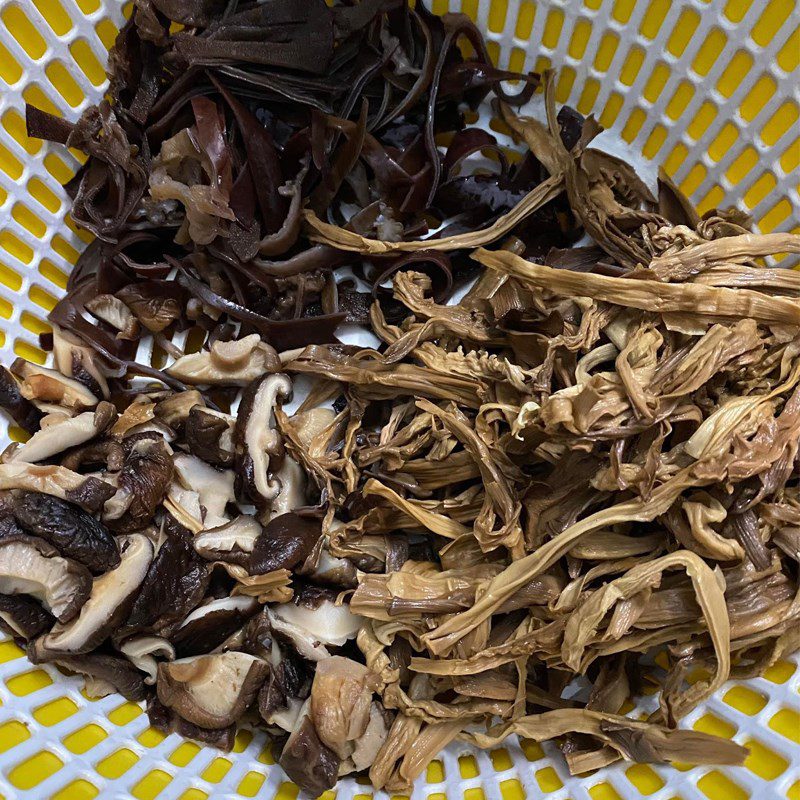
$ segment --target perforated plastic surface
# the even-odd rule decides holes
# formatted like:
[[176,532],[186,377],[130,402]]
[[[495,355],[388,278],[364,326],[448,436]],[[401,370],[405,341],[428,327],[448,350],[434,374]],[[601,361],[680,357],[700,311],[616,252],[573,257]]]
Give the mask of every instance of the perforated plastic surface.
[[[795,0],[476,0],[450,1],[449,10],[463,10],[478,20],[499,63],[517,69],[559,67],[558,100],[596,114],[628,157],[661,163],[703,210],[735,201],[752,213],[762,231],[800,231],[800,8]],[[126,11],[116,0],[0,0],[0,358],[7,364],[16,354],[43,364],[46,355],[37,347],[37,335],[48,328],[43,319],[63,290],[69,270],[89,237],[70,222],[62,183],[75,172],[79,156],[25,137],[24,101],[75,119],[84,107],[103,96],[106,54]],[[6,798],[154,798],[259,797],[292,800],[298,793],[275,765],[262,733],[240,732],[234,752],[228,755],[150,730],[142,709],[115,696],[91,702],[80,691],[81,682],[49,666],[33,667],[12,641],[0,642],[0,794]],[[452,746],[415,786],[413,800],[515,800],[545,796],[557,800],[678,799],[743,800],[748,797],[800,799],[800,660],[774,665],[763,678],[726,687],[682,724],[736,739],[752,750],[743,768],[670,768],[618,765],[582,778],[570,778],[553,747],[514,741],[491,753]],[[336,787],[339,800],[366,800],[374,794],[368,785],[349,780]],[[433,0],[433,11],[448,11],[448,0]],[[645,698],[639,710],[652,708],[653,698]]]

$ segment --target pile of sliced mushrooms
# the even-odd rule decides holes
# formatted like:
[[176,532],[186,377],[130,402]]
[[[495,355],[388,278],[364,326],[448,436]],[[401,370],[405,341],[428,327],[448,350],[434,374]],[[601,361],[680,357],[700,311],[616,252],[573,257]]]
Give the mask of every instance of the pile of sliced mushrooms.
[[[665,175],[649,188],[628,164],[591,146],[600,125],[555,102],[552,75],[544,76],[544,122],[523,113],[540,79],[496,71],[470,20],[388,0],[333,5],[287,0],[258,6],[139,0],[112,54],[112,99],[72,124],[29,108],[31,132],[86,149],[91,157],[73,184],[82,223],[100,236],[83,255],[43,339],[52,367],[19,360],[0,370],[0,406],[24,433],[0,457],[0,625],[26,649],[30,660],[82,674],[89,694],[144,701],[153,726],[228,750],[240,725],[262,727],[275,742],[281,766],[304,790],[318,796],[345,775],[367,773],[374,787],[404,792],[450,742],[493,748],[510,735],[556,742],[575,775],[623,760],[740,764],[748,751],[738,743],[681,727],[681,719],[731,678],[755,676],[800,645],[800,275],[763,259],[800,252],[800,235],[753,233],[750,219],[732,208],[700,214]],[[305,76],[300,44],[324,29],[340,82]],[[492,90],[497,118],[516,145],[515,157],[463,116]],[[627,714],[628,703],[655,685],[659,706],[647,717]],[[344,343],[344,318],[365,325],[376,346]],[[473,204],[436,232],[430,204],[439,210]],[[252,32],[264,28],[289,39],[265,48]],[[268,16],[275,7],[303,18],[295,25]],[[478,54],[465,60],[456,44],[466,35]],[[296,180],[263,184],[290,164]],[[510,76],[524,86],[514,97],[499,87]],[[659,668],[641,669],[642,658],[660,651]]]

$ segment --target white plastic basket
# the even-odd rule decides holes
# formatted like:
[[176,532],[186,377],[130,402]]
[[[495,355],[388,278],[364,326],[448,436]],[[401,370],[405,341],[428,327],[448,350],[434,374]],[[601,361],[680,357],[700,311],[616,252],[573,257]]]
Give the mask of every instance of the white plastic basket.
[[[558,99],[597,116],[611,132],[602,141],[652,176],[659,162],[703,209],[736,202],[751,212],[762,230],[800,231],[800,125],[800,7],[795,0],[467,0],[433,0],[433,11],[463,10],[478,20],[499,63],[517,69],[559,68]],[[69,271],[88,238],[67,219],[68,204],[61,186],[79,163],[62,149],[26,139],[24,123],[25,100],[73,119],[103,95],[105,55],[124,16],[117,0],[0,0],[0,355],[4,364],[18,355],[41,363],[46,356],[36,345],[47,312],[62,291]],[[234,752],[228,755],[150,730],[143,710],[116,695],[91,702],[80,691],[81,682],[47,665],[32,667],[12,641],[0,642],[0,795],[8,799],[173,798],[183,799],[259,797],[292,800],[298,792],[272,762],[263,733],[240,732]],[[796,659],[775,664],[762,679],[727,686],[682,724],[731,737],[752,749],[744,768],[676,768],[622,764],[579,778],[569,777],[554,747],[511,742],[495,752],[480,752],[453,745],[414,787],[413,800],[520,800],[524,797],[582,800],[705,798],[720,800],[800,798],[800,662]],[[335,789],[339,800],[386,796],[348,779]],[[652,708],[653,698],[645,698],[640,709]]]

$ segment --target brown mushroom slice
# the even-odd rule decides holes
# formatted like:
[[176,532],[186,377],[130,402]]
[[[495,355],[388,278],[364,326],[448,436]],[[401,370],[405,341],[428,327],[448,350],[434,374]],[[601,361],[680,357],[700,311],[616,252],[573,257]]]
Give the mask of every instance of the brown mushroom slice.
[[237,729],[235,724],[219,729],[205,729],[187,721],[161,703],[156,696],[152,695],[147,699],[147,714],[151,726],[167,735],[173,732],[184,738],[191,739],[201,744],[211,746],[229,753],[234,747]]
[[61,375],[74,379],[98,397],[109,398],[109,389],[106,377],[97,361],[97,356],[94,350],[84,344],[74,335],[53,325],[53,353],[56,368]]
[[232,465],[234,461],[233,431],[236,418],[228,414],[201,406],[195,406],[189,413],[185,423],[185,432],[184,437],[191,454],[215,466],[222,467],[227,467]]
[[307,700],[298,715],[296,724],[283,749],[279,763],[290,779],[313,797],[317,797],[334,786],[339,773],[340,759],[333,750],[325,745],[320,739],[308,713],[310,700]]
[[173,482],[169,487],[163,502],[164,507],[181,526],[195,535],[204,530],[203,515],[199,494],[195,491],[183,488],[180,484]]
[[10,369],[12,373],[21,379],[20,391],[23,397],[33,402],[51,403],[69,409],[79,411],[94,408],[100,400],[89,389],[76,379],[67,377],[58,371],[37,365],[18,358],[13,363]]
[[0,628],[14,637],[21,637],[26,640],[34,638],[50,628],[55,622],[54,617],[43,608],[41,604],[31,598],[24,595],[18,595],[0,594]]
[[192,611],[181,623],[171,636],[171,641],[174,646],[177,656],[181,658],[210,652],[214,650],[232,634],[243,626],[245,622],[257,612],[260,606],[256,598],[247,596],[235,596],[216,599]]
[[270,458],[281,455],[282,445],[281,436],[273,426],[273,408],[279,401],[291,398],[292,386],[290,378],[283,374],[264,375],[249,385],[243,393],[238,410],[234,437],[237,460],[237,469],[248,494],[258,507],[274,500],[281,489],[279,480],[270,480]]
[[[129,701],[138,702],[144,699],[146,695],[145,683],[137,669],[124,659],[108,654],[91,653],[78,656],[62,656],[54,661],[57,665],[84,676],[84,690],[90,698],[101,698],[118,692]],[[35,655],[31,660],[35,663]],[[29,647],[29,653],[33,648]]]
[[45,460],[70,448],[84,444],[107,429],[117,416],[116,410],[112,404],[102,401],[97,406],[95,410],[81,413],[74,417],[69,417],[40,429],[23,445],[17,448],[8,456],[7,461],[32,463]]
[[117,338],[125,340],[134,340],[140,337],[141,327],[138,320],[124,303],[112,294],[99,294],[89,300],[85,304],[85,308],[95,317],[118,331]]
[[268,607],[268,611],[270,623],[274,631],[286,637],[302,657],[312,661],[319,661],[330,656],[327,646],[338,647],[355,638],[361,626],[361,619],[350,612],[348,605],[337,605],[328,597],[317,598],[316,602],[304,600],[303,593],[298,592],[294,601]]
[[256,541],[262,531],[262,525],[251,515],[240,515],[224,525],[203,531],[194,538],[194,546],[198,553],[204,558],[211,561],[220,561],[247,566]]
[[348,559],[333,556],[330,552],[328,537],[322,536],[318,541],[312,552],[305,561],[297,573],[308,577],[313,583],[342,588],[354,588],[358,586],[357,570],[354,564]]
[[322,522],[317,517],[292,512],[273,517],[266,525],[255,543],[249,565],[250,574],[263,574],[282,569],[292,570],[307,559],[321,536]]
[[290,456],[286,455],[280,468],[274,475],[280,487],[277,495],[270,506],[270,516],[272,517],[291,512],[306,505],[307,501],[306,493],[307,481],[305,471],[299,463]]
[[194,456],[179,453],[174,459],[174,469],[176,477],[185,489],[198,493],[200,503],[205,509],[203,520],[203,528],[216,528],[227,523],[230,519],[226,513],[227,505],[236,501],[234,486],[235,476],[233,470],[217,470]]
[[202,395],[196,388],[173,393],[158,401],[154,408],[154,415],[171,428],[181,432],[193,408],[206,406]]
[[32,536],[11,536],[0,540],[0,593],[7,595],[29,595],[37,600],[60,622],[67,622],[75,616],[89,597],[92,585],[91,575],[85,567],[59,555],[57,550],[43,540]]
[[118,472],[123,468],[124,452],[120,443],[112,439],[107,438],[94,442],[90,442],[74,449],[64,455],[61,460],[61,466],[74,471],[87,467],[101,467],[110,472]]
[[219,341],[214,343],[209,351],[205,350],[183,356],[165,371],[169,374],[189,385],[228,385],[245,386],[266,373],[276,372],[280,367],[280,360],[274,348],[261,341],[257,334],[252,334],[241,339],[228,342]]
[[48,494],[76,504],[91,512],[96,512],[115,492],[114,486],[93,476],[86,476],[60,466],[46,465],[37,465],[22,462],[0,464],[0,489],[21,489]]
[[175,657],[175,649],[169,641],[159,636],[151,635],[144,635],[131,638],[120,644],[118,649],[131,663],[137,669],[147,675],[144,679],[145,684],[152,685],[156,683],[158,667],[157,656],[167,661],[173,661]]
[[0,408],[6,411],[19,426],[31,434],[38,428],[42,413],[37,407],[22,395],[18,381],[6,368],[0,366]]
[[65,653],[80,654],[89,652],[106,639],[110,632],[126,619],[151,562],[154,550],[151,541],[141,533],[120,538],[121,563],[118,567],[96,578],[93,582],[90,596],[76,618],[65,624],[59,623],[48,634],[34,642],[35,651],[40,658],[55,657]]
[[93,516],[75,505],[49,495],[30,492],[13,492],[10,501],[11,511],[22,528],[50,543],[65,557],[79,562],[97,575],[119,566],[120,558],[117,542],[106,528]]
[[242,652],[229,651],[224,653],[197,656],[160,664],[158,669],[157,692],[160,701],[183,718],[204,729],[218,729],[227,727],[239,719],[253,701],[268,672],[269,665],[259,658]]

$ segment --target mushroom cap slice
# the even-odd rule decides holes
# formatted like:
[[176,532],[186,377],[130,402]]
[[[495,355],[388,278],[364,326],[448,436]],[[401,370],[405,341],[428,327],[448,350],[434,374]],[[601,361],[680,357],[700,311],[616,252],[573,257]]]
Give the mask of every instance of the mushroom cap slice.
[[23,397],[31,401],[55,404],[73,410],[81,410],[93,408],[98,404],[98,398],[78,380],[66,376],[59,371],[36,365],[18,357],[11,366],[10,371],[22,380],[20,391]]
[[222,561],[246,566],[249,562],[255,544],[263,529],[261,524],[251,515],[240,515],[224,525],[200,532],[194,539],[194,547],[200,555],[211,561]]
[[228,342],[219,341],[214,343],[209,351],[205,350],[183,356],[175,361],[165,372],[189,385],[213,385],[217,384],[245,386],[266,373],[276,372],[281,366],[277,353],[271,346],[264,343],[257,334],[252,334],[241,339]]
[[7,460],[13,462],[24,462],[31,463],[45,460],[72,447],[84,444],[104,431],[113,421],[117,415],[113,405],[104,401],[99,403],[94,411],[88,411],[41,428],[23,445],[15,449]]
[[12,494],[12,511],[22,527],[54,545],[63,556],[79,561],[95,573],[109,571],[120,564],[118,544],[105,527],[92,516],[76,506],[53,496],[30,492]]
[[191,409],[185,423],[185,439],[191,454],[215,466],[222,467],[232,466],[234,459],[233,432],[236,417],[198,405]]
[[321,741],[308,713],[309,700],[299,712],[296,724],[283,749],[279,763],[290,779],[315,798],[335,785],[338,775],[340,760],[336,753]]
[[36,465],[24,463],[0,463],[0,489],[22,489],[47,494],[76,504],[88,511],[95,512],[116,492],[114,486],[93,476],[86,476],[60,466],[46,465]]
[[279,491],[270,507],[270,517],[274,517],[291,512],[307,504],[306,491],[307,481],[305,471],[297,461],[290,456],[286,455],[280,468],[274,475],[279,484]]
[[353,753],[354,742],[364,734],[369,723],[373,692],[381,688],[378,676],[362,664],[344,657],[334,656],[318,662],[311,691],[309,713],[320,740],[336,752],[341,759],[347,758]]
[[225,653],[197,656],[160,664],[158,669],[157,692],[160,701],[185,719],[202,728],[211,729],[225,728],[238,720],[254,699],[268,673],[269,665],[259,658],[245,653],[230,651]]
[[229,503],[235,502],[234,480],[235,476],[232,470],[217,470],[195,456],[180,454],[174,457],[175,475],[185,489],[196,492],[199,496],[199,502],[207,510],[203,519],[203,528],[216,528],[228,522],[229,518],[226,513],[226,508]]
[[121,562],[117,568],[102,575],[94,580],[89,598],[82,607],[79,615],[67,624],[58,624],[46,635],[34,643],[35,651],[40,659],[51,655],[57,657],[63,653],[76,654],[87,653],[101,643],[127,616],[147,572],[153,557],[153,545],[149,538],[140,533],[120,538]]
[[238,410],[234,438],[236,452],[237,470],[249,497],[257,506],[262,507],[274,500],[281,489],[279,481],[270,479],[270,458],[282,455],[282,443],[280,433],[272,426],[273,408],[278,402],[291,397],[292,383],[289,377],[283,374],[264,375],[249,385],[243,393]]
[[12,374],[4,367],[0,367],[0,407],[8,413],[20,427],[29,432],[35,431],[38,427],[42,415],[41,411],[22,395],[19,384]]
[[155,416],[167,425],[176,430],[181,431],[191,411],[196,407],[203,408],[205,404],[202,393],[195,389],[172,393],[157,402],[154,409]]
[[257,612],[260,606],[256,598],[245,596],[223,597],[213,600],[191,612],[182,622],[171,636],[171,641],[177,654],[180,658],[212,652],[228,637],[243,626],[247,620]]
[[308,557],[322,534],[322,523],[320,519],[293,513],[287,513],[271,518],[256,541],[252,553],[249,570],[251,574],[263,574],[279,569],[292,569]]
[[119,645],[120,652],[139,670],[148,675],[144,680],[145,684],[151,685],[155,684],[157,677],[158,663],[155,656],[160,656],[166,660],[171,661],[175,659],[175,650],[171,643],[162,637],[152,635],[134,637]]
[[[54,662],[67,669],[85,676],[85,687],[88,694],[94,697],[101,697],[116,692],[134,703],[143,700],[146,695],[145,684],[139,671],[124,659],[108,654],[90,653],[79,656],[61,656]],[[29,652],[34,648],[29,647]]]
[[24,595],[12,595],[0,594],[0,629],[4,629],[12,636],[19,636],[27,640],[36,637],[52,626],[55,621],[54,617],[43,609],[42,605],[31,598]]
[[270,623],[274,631],[283,635],[289,640],[301,656],[312,661],[319,661],[330,656],[327,646],[342,646],[349,640],[356,637],[361,627],[361,619],[350,612],[348,605],[338,606],[329,599],[321,599],[317,604],[297,602],[297,597],[295,601],[271,606],[268,610]]
[[74,617],[90,595],[92,584],[91,575],[85,567],[70,560],[61,557],[53,547],[41,539],[26,536],[22,537],[9,536],[0,540],[0,593],[8,595],[26,594],[36,598],[60,622],[66,622]]
[[85,308],[92,314],[118,331],[117,338],[128,340],[137,339],[140,333],[140,327],[139,322],[128,307],[123,302],[113,295],[109,294],[98,294],[85,303]]

